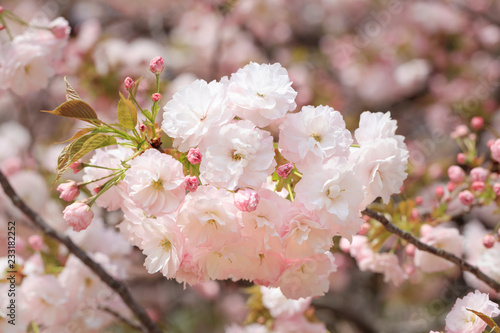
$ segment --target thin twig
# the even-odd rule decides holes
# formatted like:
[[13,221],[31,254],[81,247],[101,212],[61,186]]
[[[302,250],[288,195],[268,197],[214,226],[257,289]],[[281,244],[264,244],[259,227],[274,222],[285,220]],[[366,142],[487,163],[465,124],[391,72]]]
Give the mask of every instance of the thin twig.
[[134,323],[127,318],[121,315],[108,307],[104,306],[99,306],[98,308],[103,311],[107,312],[130,327],[136,330],[141,330],[141,327],[138,325]]
[[500,291],[500,283],[485,274],[476,267],[468,263],[462,259],[449,252],[443,250],[429,245],[422,242],[410,233],[403,230],[393,224],[383,215],[369,209],[365,209],[362,213],[374,219],[383,224],[387,231],[395,234],[416,246],[419,249],[443,258],[456,264],[464,271],[468,271],[487,284],[492,288],[498,292]]
[[160,329],[149,317],[141,306],[137,303],[124,283],[114,278],[103,269],[99,264],[94,261],[66,235],[60,233],[51,227],[21,199],[11,186],[6,177],[0,169],[0,183],[8,197],[12,200],[13,204],[17,207],[31,220],[33,224],[49,237],[54,239],[67,247],[68,251],[77,257],[98,276],[105,283],[112,289],[118,293],[124,302],[135,315],[143,326],[143,331],[153,333],[161,333]]

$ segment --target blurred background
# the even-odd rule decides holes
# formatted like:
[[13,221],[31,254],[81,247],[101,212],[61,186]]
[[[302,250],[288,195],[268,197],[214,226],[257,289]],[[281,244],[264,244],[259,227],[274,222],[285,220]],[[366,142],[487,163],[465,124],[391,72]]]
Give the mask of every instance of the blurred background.
[[[26,21],[64,16],[71,26],[70,38],[54,65],[54,73],[45,87],[21,95],[0,86],[0,167],[13,170],[12,181],[30,204],[56,227],[65,225],[61,218],[62,204],[51,185],[58,155],[64,145],[53,145],[70,137],[80,125],[69,119],[60,119],[38,111],[54,109],[65,100],[64,75],[84,100],[94,107],[102,119],[112,121],[125,76],[141,79],[138,101],[147,107],[155,81],[147,66],[154,56],[163,56],[166,68],[162,75],[162,104],[166,103],[179,87],[199,78],[209,81],[228,76],[251,61],[262,63],[280,63],[287,69],[297,93],[297,110],[306,105],[329,105],[342,113],[350,130],[355,130],[362,111],[390,112],[399,124],[398,134],[404,135],[410,152],[410,177],[406,182],[402,197],[425,193],[427,186],[443,178],[449,165],[455,163],[459,148],[450,135],[459,124],[468,124],[473,116],[482,116],[493,134],[500,130],[500,2],[496,0],[411,1],[407,0],[211,0],[93,1],[53,0],[47,1],[3,0],[1,5]],[[457,269],[436,275],[419,276],[397,288],[383,281],[382,275],[359,271],[351,258],[339,252],[336,256],[340,270],[331,277],[331,293],[315,301],[317,317],[326,323],[330,332],[424,332],[441,327],[455,299],[470,290]],[[168,328],[166,332],[222,332],[227,323],[243,321],[246,317],[244,283],[217,282],[186,289],[158,274],[150,275],[144,270],[142,253],[127,246],[102,249],[88,237],[79,243],[89,251],[106,251],[126,266],[127,284],[153,317]],[[99,212],[103,228],[116,225],[121,219],[120,212]],[[0,65],[6,63],[8,35],[0,30]],[[0,221],[3,225],[14,214],[3,197]],[[25,27],[15,23],[8,26],[14,35],[23,33]],[[486,152],[486,142],[495,136],[485,133],[478,138]],[[24,224],[19,238],[27,237],[35,231]],[[113,323],[112,332],[129,332],[125,326]],[[79,175],[67,175],[77,180]]]

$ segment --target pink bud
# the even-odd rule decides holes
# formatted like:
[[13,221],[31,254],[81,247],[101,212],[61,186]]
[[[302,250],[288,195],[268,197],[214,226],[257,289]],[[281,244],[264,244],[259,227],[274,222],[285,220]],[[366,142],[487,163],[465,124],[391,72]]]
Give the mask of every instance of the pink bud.
[[234,202],[236,206],[240,211],[249,212],[256,210],[257,207],[260,200],[260,195],[255,191],[251,189],[245,189],[237,191],[234,198]]
[[460,152],[457,156],[457,162],[460,164],[465,164],[467,159],[465,154],[461,153]]
[[476,116],[471,119],[471,127],[475,130],[477,131],[483,128],[484,124],[484,120],[482,117]]
[[294,167],[293,163],[288,163],[283,165],[282,165],[277,168],[277,172],[278,176],[279,176],[286,179],[290,174],[292,171]]
[[453,182],[448,182],[447,186],[447,190],[450,192],[451,192],[456,188],[457,184]]
[[435,189],[435,194],[438,198],[442,198],[444,195],[444,188],[441,186],[437,186]]
[[158,102],[161,98],[161,94],[157,93],[153,93],[151,97],[154,102]]
[[159,74],[163,72],[164,68],[164,60],[162,57],[158,56],[154,58],[153,58],[150,63],[150,71],[154,74]]
[[67,20],[61,17],[59,17],[50,23],[50,27],[51,31],[57,39],[66,39],[69,35],[71,30],[69,24]]
[[197,177],[195,176],[186,176],[185,179],[186,186],[186,190],[190,192],[195,192],[197,189],[199,185],[199,182]]
[[495,161],[500,162],[500,139],[496,139],[490,146],[491,156]]
[[367,234],[371,227],[371,224],[365,222],[365,223],[362,224],[360,230],[358,231],[358,235],[362,235],[363,236]]
[[411,212],[411,218],[416,219],[418,219],[420,215],[419,210],[415,208],[413,208]]
[[474,201],[474,197],[473,193],[467,190],[465,190],[459,193],[459,198],[462,204],[468,206],[472,205],[472,204]]
[[139,127],[140,131],[143,132],[147,129],[146,128],[145,124],[140,124]]
[[124,81],[125,88],[129,91],[135,86],[135,83],[132,78],[128,77],[126,77]]
[[485,248],[492,248],[495,244],[496,240],[494,236],[492,234],[488,234],[484,236],[482,241]]
[[66,201],[72,201],[79,195],[80,191],[78,186],[76,182],[72,180],[66,183],[60,184],[57,188],[57,189],[60,193],[59,199],[60,198]]
[[410,243],[411,244],[409,244],[405,247],[405,251],[408,256],[414,256],[416,250],[416,246]]
[[451,138],[457,138],[467,136],[465,135],[469,134],[469,130],[467,126],[465,125],[458,125],[455,129],[451,134]]
[[90,209],[88,205],[82,202],[75,202],[64,209],[63,213],[63,217],[67,224],[72,227],[74,231],[80,231],[84,230],[89,226],[92,221],[94,214]]
[[0,6],[0,15],[3,11],[3,8],[4,7]]
[[487,178],[488,174],[488,170],[485,169],[481,167],[475,167],[477,168],[473,168],[470,172],[470,174],[472,181],[476,181],[485,182]]
[[43,240],[41,236],[39,235],[32,235],[28,238],[28,242],[34,251],[40,251],[42,248],[43,244]]
[[448,175],[451,181],[458,184],[463,182],[465,179],[465,173],[463,169],[458,166],[454,165],[453,165],[448,168]]
[[476,181],[472,183],[472,188],[474,191],[483,192],[485,188],[485,183],[480,181]]
[[76,174],[83,169],[83,165],[81,161],[82,160],[78,160],[78,161],[73,163],[68,167],[73,170],[74,174]]
[[5,26],[4,25],[0,25],[0,31],[4,30],[5,28]]
[[493,185],[493,189],[496,195],[499,196],[500,196],[500,183],[496,183]]
[[198,164],[200,163],[202,159],[202,155],[199,149],[197,148],[191,148],[188,152],[187,157],[188,161],[192,164]]
[[415,199],[416,206],[417,204],[418,206],[422,205],[423,201],[423,198],[421,196],[417,196]]

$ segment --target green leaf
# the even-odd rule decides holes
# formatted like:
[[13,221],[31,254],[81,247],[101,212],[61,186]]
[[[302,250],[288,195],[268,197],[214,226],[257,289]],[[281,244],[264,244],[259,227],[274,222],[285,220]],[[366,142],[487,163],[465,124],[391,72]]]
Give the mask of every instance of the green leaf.
[[500,333],[500,329],[496,324],[494,320],[490,317],[480,312],[467,308],[465,309],[475,314],[479,317],[490,327],[497,333]]
[[78,94],[67,80],[65,76],[64,79],[64,80],[66,84],[66,101],[77,100],[81,100],[80,96]]
[[50,113],[56,115],[65,117],[74,118],[89,122],[93,124],[99,121],[96,113],[90,105],[83,101],[79,100],[71,100],[65,102],[55,109],[56,110],[50,111],[42,110],[42,112]]
[[124,96],[120,93],[121,100],[118,102],[117,113],[117,117],[121,126],[122,126],[126,129],[130,130],[134,129],[137,124],[137,110],[135,106],[133,101],[124,98]]
[[58,144],[65,143],[67,142],[72,141],[79,138],[84,135],[88,133],[93,129],[91,128],[84,128],[75,133],[71,138],[64,141],[58,142],[55,143]]
[[74,141],[69,145],[65,147],[59,156],[58,160],[57,173],[56,178],[53,182],[57,181],[60,177],[69,167],[73,163],[77,161],[91,151],[100,148],[116,144],[116,140],[114,137],[106,135],[101,133],[97,134],[88,133],[82,136]]

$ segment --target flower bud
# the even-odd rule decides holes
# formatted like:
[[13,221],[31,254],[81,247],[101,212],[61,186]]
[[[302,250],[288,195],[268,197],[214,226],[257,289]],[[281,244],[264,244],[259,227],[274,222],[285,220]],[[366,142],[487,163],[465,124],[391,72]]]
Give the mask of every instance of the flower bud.
[[188,152],[187,157],[188,161],[192,164],[198,164],[200,163],[202,159],[202,155],[199,149],[197,148],[191,148]]
[[472,183],[472,189],[475,191],[479,192],[483,192],[485,188],[485,183],[480,181],[476,181]]
[[460,164],[465,164],[467,160],[466,155],[462,153],[459,153],[457,156],[457,162]]
[[151,99],[152,97],[153,102],[158,102],[161,98],[161,94],[157,93],[153,93],[155,94],[152,94]]
[[496,183],[493,185],[493,189],[496,195],[499,196],[500,196],[500,183]]
[[441,186],[437,186],[435,189],[435,193],[436,197],[440,199],[441,198],[444,196],[444,188]]
[[128,77],[126,77],[124,81],[125,88],[129,91],[135,86],[135,83],[132,78]]
[[197,177],[195,176],[186,176],[185,179],[186,186],[186,190],[190,192],[195,192],[197,189],[199,185],[199,182]]
[[489,147],[491,152],[491,156],[495,161],[500,162],[500,139],[496,139]]
[[141,132],[145,132],[146,128],[145,124],[141,124],[140,123],[139,128]]
[[457,138],[467,136],[465,135],[469,134],[469,130],[467,126],[465,125],[458,125],[455,129],[451,134],[451,138],[455,139]]
[[163,72],[164,68],[164,60],[162,57],[158,56],[154,58],[153,58],[150,63],[150,71],[154,74],[159,74]]
[[293,163],[288,163],[283,165],[282,165],[277,168],[277,172],[278,176],[279,176],[286,179],[290,174],[292,171],[294,167]]
[[413,208],[411,212],[411,218],[414,219],[418,219],[420,215],[419,210],[415,208]]
[[474,201],[474,197],[473,193],[467,190],[465,190],[459,193],[459,199],[463,205],[470,206]]
[[418,206],[422,205],[423,201],[423,198],[421,196],[417,196],[415,199],[415,202],[417,206]]
[[448,176],[452,182],[457,183],[457,184],[462,183],[465,179],[465,173],[463,169],[456,165],[453,165],[448,168]]
[[4,7],[0,6],[0,15],[3,11],[3,8]]
[[82,202],[75,202],[64,209],[63,213],[63,217],[67,224],[72,227],[74,231],[80,231],[84,230],[89,226],[92,221],[94,214],[90,209],[88,205]]
[[59,17],[55,19],[55,20],[51,22],[49,28],[50,26],[51,31],[57,39],[65,39],[69,36],[71,29],[67,20],[61,17]]
[[240,211],[249,212],[256,210],[257,207],[260,200],[260,195],[255,191],[251,189],[245,189],[237,191],[234,198],[234,202],[236,206]]
[[475,167],[477,168],[473,168],[470,172],[470,174],[472,181],[474,181],[485,182],[487,178],[488,174],[488,170],[485,169],[481,167]]
[[408,256],[414,256],[416,250],[416,246],[410,243],[411,244],[409,244],[405,247],[405,251]]
[[59,199],[60,198],[68,202],[72,201],[79,195],[80,191],[78,186],[76,182],[72,180],[66,183],[60,184],[57,188],[57,189],[60,193]]
[[77,160],[79,161],[73,163],[68,167],[73,170],[74,174],[76,174],[83,169],[83,162],[82,164],[81,160]]
[[361,225],[360,229],[357,234],[362,236],[366,235],[371,228],[371,224],[370,224],[366,222]]
[[495,244],[496,240],[494,236],[492,234],[488,234],[484,236],[482,241],[485,248],[492,248]]
[[457,184],[453,182],[448,182],[447,186],[447,190],[450,192],[451,192],[456,188]]
[[32,235],[28,238],[28,242],[34,251],[40,251],[42,248],[43,244],[43,240],[41,236],[39,235]]
[[482,117],[476,116],[471,119],[471,127],[475,130],[477,131],[483,128],[484,124],[484,120]]

